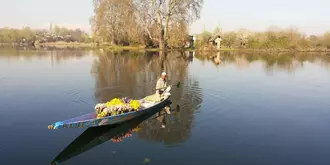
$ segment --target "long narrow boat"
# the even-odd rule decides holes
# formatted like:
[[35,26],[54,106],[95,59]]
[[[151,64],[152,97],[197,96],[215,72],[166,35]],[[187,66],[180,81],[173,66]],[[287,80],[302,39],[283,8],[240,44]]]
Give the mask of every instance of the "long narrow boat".
[[155,109],[160,109],[164,107],[170,103],[170,94],[169,92],[171,89],[170,85],[165,91],[160,100],[156,102],[148,101],[145,100],[146,96],[144,99],[140,99],[141,104],[141,108],[139,111],[135,111],[122,114],[114,116],[110,116],[102,118],[97,118],[96,113],[94,112],[90,113],[80,116],[67,120],[63,121],[59,121],[53,124],[48,126],[48,129],[52,129],[71,128],[84,128],[101,126],[108,125],[118,124],[132,119],[147,113],[154,110]]
[[112,138],[127,132],[137,127],[139,124],[148,119],[162,109],[160,108],[161,109],[154,108],[154,109],[145,114],[126,122],[120,124],[110,125],[98,127],[93,127],[89,128],[86,130],[66,147],[65,149],[60,152],[52,162],[51,165],[53,165],[60,164],[89,150],[108,141]]

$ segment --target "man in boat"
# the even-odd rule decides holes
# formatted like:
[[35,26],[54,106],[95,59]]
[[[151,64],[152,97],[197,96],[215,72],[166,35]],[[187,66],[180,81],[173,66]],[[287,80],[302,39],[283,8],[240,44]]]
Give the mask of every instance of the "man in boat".
[[161,95],[165,90],[167,86],[167,76],[166,72],[162,72],[161,76],[158,80],[156,86],[156,94],[160,97]]
[[[167,76],[166,72],[162,72],[161,76],[158,80],[156,86],[156,94],[159,98],[160,97],[162,93],[166,90],[167,84]],[[170,108],[171,107],[167,106],[164,108],[167,114],[170,114]]]

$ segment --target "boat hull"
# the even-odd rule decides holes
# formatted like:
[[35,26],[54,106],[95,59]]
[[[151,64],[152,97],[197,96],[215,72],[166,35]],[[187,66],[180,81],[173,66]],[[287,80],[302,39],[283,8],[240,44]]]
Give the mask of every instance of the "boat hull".
[[70,159],[87,151],[97,146],[102,144],[116,136],[119,135],[126,133],[131,130],[135,128],[141,123],[150,117],[154,115],[158,111],[154,110],[128,121],[121,124],[112,125],[97,127],[93,127],[89,128],[73,141],[59,154],[56,157],[52,162],[51,165],[59,164]]
[[102,126],[109,125],[118,124],[132,119],[138,117],[147,113],[151,113],[157,111],[159,111],[170,103],[170,97],[167,97],[162,101],[150,107],[140,111],[136,111],[123,114],[115,116],[111,116],[103,118],[96,118],[96,116],[95,112],[87,114],[74,118],[64,121],[60,121],[48,126],[49,129],[53,129],[72,128],[85,128]]

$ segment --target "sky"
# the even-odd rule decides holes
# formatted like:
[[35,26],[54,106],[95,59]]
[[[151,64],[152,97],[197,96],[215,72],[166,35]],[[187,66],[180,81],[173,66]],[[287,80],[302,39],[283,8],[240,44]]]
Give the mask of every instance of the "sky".
[[[200,32],[204,29],[211,31],[218,25],[225,31],[230,31],[237,30],[242,28],[253,31],[263,31],[272,26],[283,28],[287,28],[294,27],[299,29],[299,31],[308,34],[314,34],[318,35],[330,30],[330,10],[328,9],[330,5],[330,0],[251,0],[247,1],[243,0],[204,0],[204,3],[200,19],[194,22],[190,27],[190,33],[196,33]],[[0,27],[10,27],[19,28],[23,26],[29,26],[33,28],[49,28],[50,23],[66,26],[70,28],[80,28],[90,32],[89,18],[93,15],[93,7],[92,0],[0,0]]]

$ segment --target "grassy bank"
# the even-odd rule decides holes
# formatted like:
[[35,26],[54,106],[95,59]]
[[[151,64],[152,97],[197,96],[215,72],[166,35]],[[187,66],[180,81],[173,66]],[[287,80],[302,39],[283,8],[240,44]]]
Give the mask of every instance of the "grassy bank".
[[[66,48],[70,47],[75,48],[97,48],[106,50],[111,51],[122,51],[126,50],[133,51],[147,51],[156,52],[161,50],[157,48],[146,48],[146,47],[142,45],[124,46],[112,45],[108,43],[96,44],[98,43],[92,43],[70,42],[49,42],[47,43],[37,43],[34,45],[38,48],[39,47],[45,47]],[[274,53],[279,52],[330,52],[330,49],[324,48],[319,48],[297,49],[285,49],[279,48],[261,49],[239,48],[224,48],[216,49],[215,47],[211,46],[205,46],[207,47],[199,48],[195,48],[173,49],[169,49],[166,51],[189,51],[208,52],[229,51],[238,51],[259,52],[270,52]],[[0,46],[18,46],[17,44],[5,43],[0,43]]]
[[19,44],[13,43],[0,43],[0,46],[17,46]]
[[[228,51],[239,51],[258,52],[275,52],[273,53],[280,52],[330,52],[330,49],[323,49],[325,48],[320,49],[316,48],[304,49],[280,49],[276,48],[266,49],[258,49],[238,48],[223,48],[217,49],[213,48],[209,49],[191,48],[184,48],[178,49],[180,48],[175,48],[173,49],[169,49],[166,51],[189,51],[208,52]],[[135,50],[140,51],[138,50],[149,51],[159,51],[162,49],[154,48],[146,48],[143,46],[100,46],[98,47],[103,48],[107,50],[119,50],[117,51],[124,50]]]
[[100,48],[106,50],[118,51],[129,50],[135,50],[139,51],[140,50],[154,51],[158,51],[161,49],[153,48],[146,48],[143,46],[138,46],[140,45],[134,46],[124,46],[112,45],[108,43],[96,44],[98,43],[90,43],[72,42],[49,42],[45,43],[36,43],[36,47],[46,47],[65,48],[69,47],[80,48]]
[[[259,52],[275,52],[273,53],[280,52],[330,52],[330,49],[320,49],[316,48],[306,49],[280,49],[276,48],[266,49],[258,49],[238,48],[227,48],[213,49],[209,49],[189,48],[180,48],[182,49],[176,48],[172,49],[168,49],[167,51],[190,51],[209,52],[228,51],[240,51]],[[119,50],[117,51],[124,50],[135,50],[140,51],[138,50],[149,51],[160,51],[160,49],[156,48],[146,48],[143,46],[100,46],[98,47],[103,48],[107,50]]]
[[157,48],[146,48],[143,46],[114,46],[116,45],[106,46],[102,45],[98,47],[101,48],[102,48],[106,50],[113,51],[121,51],[125,50],[136,51],[154,51],[156,52],[161,50]]
[[227,51],[241,51],[258,52],[330,52],[330,49],[322,48],[318,48],[300,49],[286,49],[278,48],[260,49],[242,48],[222,48],[218,49],[212,48],[208,48],[200,49],[202,48],[199,48],[195,49],[191,49],[201,52],[210,52]]
[[78,47],[76,48],[83,47],[89,47],[93,48],[97,47],[97,44],[95,43],[89,43],[73,42],[48,42],[46,43],[35,43],[35,46],[38,47],[42,46],[46,47],[48,46],[61,48],[70,47]]

